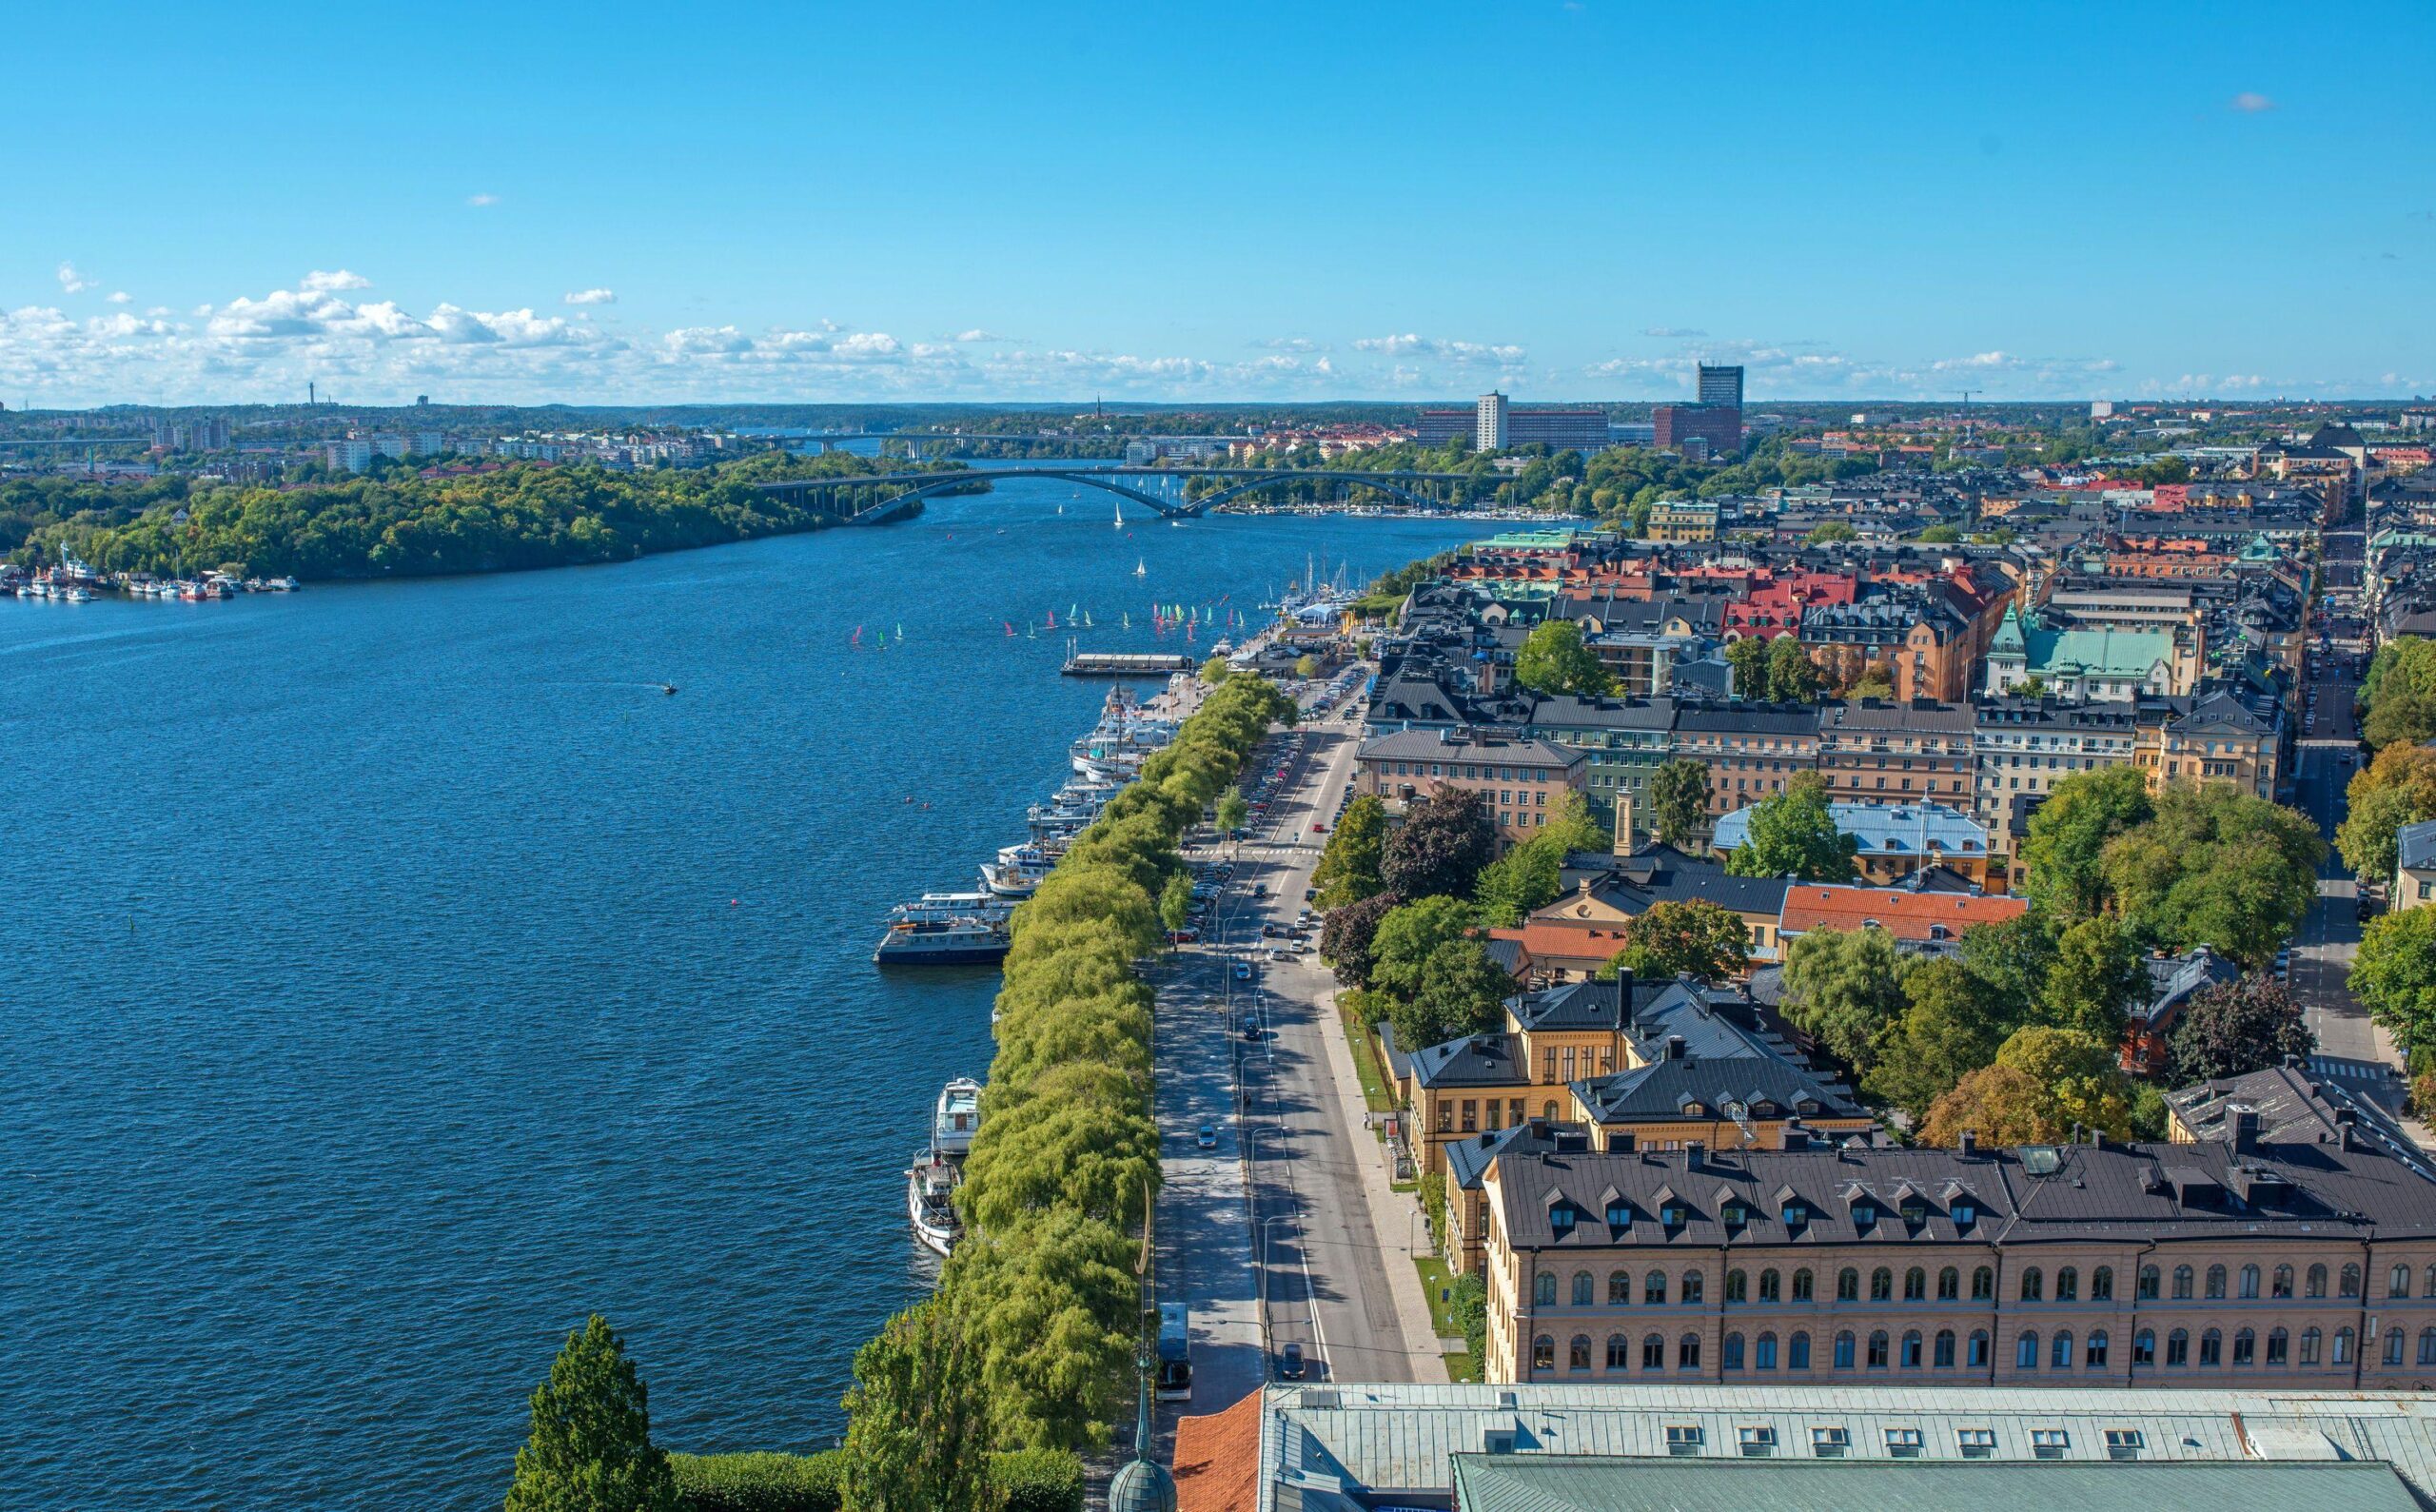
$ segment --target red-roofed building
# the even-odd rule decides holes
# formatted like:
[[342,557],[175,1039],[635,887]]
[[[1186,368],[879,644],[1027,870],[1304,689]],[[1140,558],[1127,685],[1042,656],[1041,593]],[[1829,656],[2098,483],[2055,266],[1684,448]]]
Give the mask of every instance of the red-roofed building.
[[2027,912],[2028,901],[2019,897],[1966,893],[1800,883],[1788,887],[1777,932],[1781,946],[1813,930],[1855,930],[1873,926],[1887,930],[1899,945],[1935,952],[1957,943],[1964,930],[1974,925],[2003,923]]
[[1228,1408],[1213,1414],[1183,1417],[1177,1422],[1171,1468],[1175,1483],[1177,1512],[1253,1512],[1258,1501],[1263,1393],[1256,1387]]

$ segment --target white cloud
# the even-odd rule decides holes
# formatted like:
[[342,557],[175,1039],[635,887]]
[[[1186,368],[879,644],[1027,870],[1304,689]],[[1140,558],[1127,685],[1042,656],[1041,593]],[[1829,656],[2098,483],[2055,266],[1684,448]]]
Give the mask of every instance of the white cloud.
[[1651,338],[1667,339],[1695,339],[1703,337],[1708,333],[1699,329],[1666,326],[1645,327],[1641,334]]
[[108,302],[114,304],[127,304],[132,303],[132,296],[125,290],[115,291],[108,296]]
[[2235,94],[2229,103],[2230,108],[2242,113],[2260,113],[2277,108],[2276,102],[2264,94],[2252,91],[2245,91]]
[[562,303],[571,305],[589,305],[615,304],[619,298],[613,290],[603,287],[594,287],[585,289],[569,291],[562,296]]
[[1006,342],[1008,338],[981,328],[972,328],[959,332],[953,338],[953,342],[960,344],[985,344]]
[[299,287],[304,291],[330,293],[357,290],[372,286],[369,279],[344,269],[332,271],[311,271],[301,282]]
[[495,206],[500,203],[500,196],[494,193],[481,192],[469,195],[466,201],[467,206],[478,207],[486,207]]
[[1261,349],[1281,351],[1308,352],[1320,349],[1319,344],[1310,339],[1302,337],[1272,337],[1254,342],[1253,345]]
[[834,344],[834,349],[843,355],[853,357],[882,357],[895,355],[900,349],[897,339],[884,333],[856,333]]
[[97,285],[96,282],[79,273],[71,262],[62,261],[58,265],[56,274],[63,292],[72,295],[88,291]]
[[1526,348],[1516,344],[1497,344],[1432,339],[1409,333],[1355,340],[1354,349],[1392,357],[1415,356],[1435,358],[1463,366],[1517,366],[1526,359]]

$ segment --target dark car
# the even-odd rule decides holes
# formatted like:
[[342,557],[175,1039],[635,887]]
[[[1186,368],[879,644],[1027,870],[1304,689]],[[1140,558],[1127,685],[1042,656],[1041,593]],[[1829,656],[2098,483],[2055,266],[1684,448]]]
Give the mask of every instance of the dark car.
[[1280,1378],[1288,1381],[1298,1381],[1304,1378],[1305,1366],[1303,1345],[1298,1342],[1287,1342],[1283,1347],[1278,1366]]

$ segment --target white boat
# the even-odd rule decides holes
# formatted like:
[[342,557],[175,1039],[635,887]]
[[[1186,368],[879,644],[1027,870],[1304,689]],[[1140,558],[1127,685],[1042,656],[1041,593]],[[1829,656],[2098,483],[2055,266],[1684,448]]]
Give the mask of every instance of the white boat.
[[1145,559],[1138,559],[1136,567],[1133,575],[1139,578],[1147,578],[1147,566]]
[[943,1256],[948,1255],[962,1233],[961,1220],[953,1206],[953,1193],[960,1181],[960,1168],[936,1150],[925,1150],[908,1172],[908,1212],[916,1239],[926,1247]]
[[982,867],[982,878],[988,889],[1001,897],[1021,898],[1030,896],[1048,874],[1052,862],[1040,846],[1027,842],[1001,848],[994,862]]
[[932,1145],[933,1151],[953,1159],[960,1159],[970,1151],[980,1119],[979,1100],[982,1089],[978,1081],[959,1076],[947,1082],[939,1094],[934,1112]]
[[1114,519],[1114,527],[1121,530],[1126,526],[1122,512],[1122,502],[1121,498],[1116,501]]
[[67,590],[63,597],[69,602],[90,602],[93,597],[89,591],[80,586],[72,586]]

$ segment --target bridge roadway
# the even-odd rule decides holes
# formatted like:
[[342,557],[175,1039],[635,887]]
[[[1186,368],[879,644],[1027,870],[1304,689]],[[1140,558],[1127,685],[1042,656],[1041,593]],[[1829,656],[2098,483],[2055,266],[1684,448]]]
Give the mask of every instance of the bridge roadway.
[[[972,468],[950,472],[857,475],[762,483],[762,490],[806,501],[818,495],[860,488],[905,487],[879,502],[851,513],[850,520],[877,516],[913,501],[957,490],[974,483],[1021,479],[1051,479],[1096,488],[1140,502],[1162,515],[1190,517],[1236,498],[1285,483],[1321,481],[1365,486],[1410,504],[1427,507],[1450,501],[1416,491],[1430,485],[1476,485],[1484,481],[1464,473],[1220,467],[1152,467],[1110,465],[1065,467]],[[1188,502],[1132,485],[1136,482],[1182,481],[1195,476],[1235,481],[1216,492]]]

